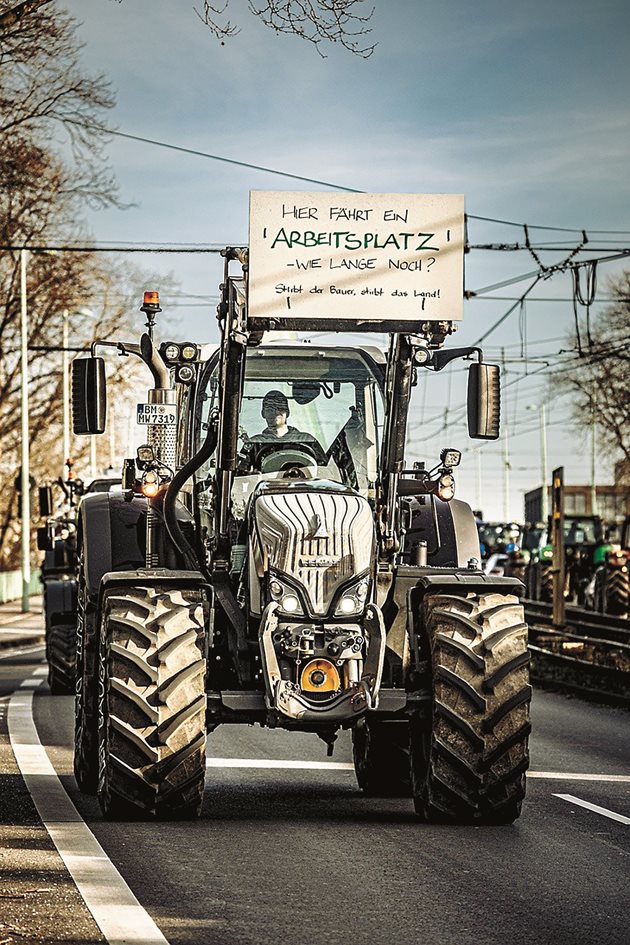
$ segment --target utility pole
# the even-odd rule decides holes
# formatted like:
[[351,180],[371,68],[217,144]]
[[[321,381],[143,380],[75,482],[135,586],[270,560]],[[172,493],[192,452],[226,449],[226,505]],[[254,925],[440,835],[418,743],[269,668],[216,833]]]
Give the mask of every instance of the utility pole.
[[596,410],[595,412],[596,402],[593,397],[592,421],[591,426],[591,504],[590,512],[593,516],[598,514],[597,504],[596,481]]
[[540,407],[540,426],[541,448],[541,471],[542,493],[541,511],[543,523],[547,524],[548,514],[548,497],[547,474],[547,444],[546,421],[546,408],[543,402]]
[[[510,521],[510,514],[509,491],[510,486],[509,471],[510,466],[509,461],[509,449],[508,442],[509,436],[508,432],[507,411],[506,405],[503,412],[503,429],[502,442],[503,464],[503,507],[504,521]],[[505,391],[505,349],[502,347],[502,369],[503,387]]]
[[564,594],[566,574],[564,547],[564,470],[562,466],[553,471],[552,478],[552,517],[551,515],[553,558],[552,565],[553,587],[553,605],[552,618],[554,626],[561,627],[565,622],[565,599]]
[[114,468],[116,464],[115,457],[115,441],[116,419],[116,410],[115,405],[113,402],[110,409],[109,426],[109,467]]
[[30,453],[29,438],[28,369],[28,331],[27,308],[27,249],[20,249],[20,282],[21,304],[20,330],[21,366],[21,535],[22,606],[22,612],[27,613],[30,609],[30,470],[29,465]]

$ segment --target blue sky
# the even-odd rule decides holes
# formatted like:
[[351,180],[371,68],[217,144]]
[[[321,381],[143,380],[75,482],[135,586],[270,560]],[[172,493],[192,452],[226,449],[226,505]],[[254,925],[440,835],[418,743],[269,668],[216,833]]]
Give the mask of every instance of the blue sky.
[[[121,131],[370,192],[464,193],[469,214],[532,224],[595,230],[630,231],[629,6],[626,1],[533,0],[521,5],[491,0],[447,0],[437,5],[414,0],[375,0],[372,37],[379,43],[371,59],[363,60],[333,46],[324,58],[300,40],[273,35],[250,16],[245,0],[231,0],[230,16],[243,30],[221,47],[196,17],[190,0],[62,0],[62,5],[80,20],[86,69],[105,72],[116,89],[118,104],[111,118]],[[124,199],[137,205],[127,210],[91,213],[89,227],[96,240],[178,243],[245,243],[249,190],[311,190],[314,185],[115,138],[107,150]],[[496,359],[504,346],[509,379],[525,371],[522,353],[556,355],[573,322],[569,275],[558,275],[538,286],[519,321],[518,310],[487,338],[488,353]],[[511,385],[507,394],[510,514],[520,518],[523,490],[540,483],[536,412],[523,409],[549,400],[545,377],[534,376]],[[411,458],[433,459],[445,406],[457,407],[463,396],[461,373],[418,386]],[[135,260],[151,269],[171,270],[186,295],[214,296],[220,279],[219,260],[205,256],[140,257]],[[526,254],[475,250],[466,257],[466,286],[476,289],[537,269],[534,259]],[[526,280],[467,303],[456,344],[472,343],[498,319],[529,284]],[[566,405],[552,404],[549,432],[549,469],[564,462],[568,482],[588,480],[587,450],[563,434]],[[198,340],[215,339],[214,302],[193,307],[181,299],[165,299],[164,332]],[[503,458],[498,443],[482,446],[483,506],[488,516],[503,517]],[[522,241],[522,229],[471,220],[471,243]],[[469,449],[460,470],[460,494],[476,504],[475,460]],[[439,434],[439,445],[472,446],[454,410],[452,425]],[[533,237],[571,247],[580,234],[533,231]],[[613,249],[630,245],[630,234],[601,234],[597,245]],[[620,263],[599,267],[600,298],[606,297],[605,276],[619,271]],[[612,481],[609,462],[598,471],[598,481]],[[544,254],[546,264],[562,259],[568,251]],[[427,432],[430,447],[417,446]]]

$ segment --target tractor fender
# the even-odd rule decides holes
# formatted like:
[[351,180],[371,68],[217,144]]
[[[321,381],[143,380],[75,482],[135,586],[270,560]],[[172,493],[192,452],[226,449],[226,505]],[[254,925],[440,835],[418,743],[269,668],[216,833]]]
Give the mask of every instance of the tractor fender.
[[418,495],[410,498],[410,519],[405,538],[405,551],[401,559],[408,564],[418,541],[425,541],[427,546],[427,565],[435,567],[466,568],[471,558],[475,558],[478,564],[481,560],[478,532],[475,519],[469,504],[455,498],[448,502],[440,499],[435,495]]
[[478,565],[481,560],[481,556],[478,532],[475,518],[470,506],[464,501],[453,499],[448,504],[451,514],[453,524],[457,562],[457,567],[467,567],[471,559],[475,559]]
[[[95,493],[86,495],[80,504],[79,537],[83,550],[85,579],[87,592],[92,598],[98,594],[103,575],[110,572],[131,571],[144,568],[146,564],[145,554],[147,499],[142,495],[125,493],[112,490],[107,493]],[[181,527],[191,530],[192,514],[183,506],[177,503],[176,514]],[[174,552],[173,562],[176,567],[182,564]]]
[[77,602],[77,582],[71,577],[56,577],[45,580],[46,623],[49,625],[63,623],[73,623],[76,618]]
[[144,496],[134,496],[129,502],[121,492],[110,491],[109,493],[95,493],[86,495],[81,502],[79,513],[79,530],[84,559],[84,573],[87,593],[92,597],[97,595],[103,575],[109,572],[140,568],[145,566],[144,536],[144,524],[148,503]]

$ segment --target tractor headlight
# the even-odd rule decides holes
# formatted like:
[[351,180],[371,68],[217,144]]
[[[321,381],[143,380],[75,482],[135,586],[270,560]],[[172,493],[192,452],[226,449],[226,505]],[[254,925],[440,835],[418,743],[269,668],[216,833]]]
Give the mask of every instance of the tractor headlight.
[[337,601],[334,614],[336,616],[353,616],[361,614],[365,608],[368,591],[368,580],[366,577],[343,592]]
[[272,599],[278,603],[280,610],[286,614],[295,615],[303,615],[303,609],[298,596],[292,588],[287,587],[281,582],[274,578],[269,582],[269,592]]
[[173,343],[169,343],[164,349],[164,357],[170,361],[175,361],[179,360],[180,355],[180,351],[179,346]]
[[453,476],[449,473],[443,473],[440,477],[438,483],[438,488],[437,490],[439,498],[445,501],[450,501],[455,496],[455,481]]

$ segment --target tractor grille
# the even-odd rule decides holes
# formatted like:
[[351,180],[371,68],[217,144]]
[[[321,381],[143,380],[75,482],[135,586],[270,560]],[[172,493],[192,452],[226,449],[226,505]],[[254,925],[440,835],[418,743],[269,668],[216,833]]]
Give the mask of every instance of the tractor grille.
[[367,501],[360,496],[352,494],[329,493],[308,490],[301,492],[262,495],[256,500],[255,511],[260,543],[268,549],[270,565],[298,580],[305,590],[313,614],[326,615],[338,586],[369,570],[372,562],[374,546],[373,513]]

